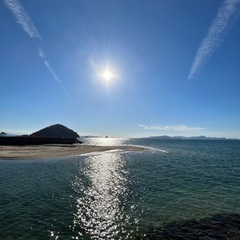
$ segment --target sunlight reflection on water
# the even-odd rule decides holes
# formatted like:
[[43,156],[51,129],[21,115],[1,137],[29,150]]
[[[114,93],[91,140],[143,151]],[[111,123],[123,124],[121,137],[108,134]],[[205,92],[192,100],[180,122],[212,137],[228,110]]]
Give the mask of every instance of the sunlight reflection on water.
[[74,189],[79,195],[76,200],[77,211],[74,215],[74,227],[79,229],[79,235],[90,235],[92,239],[110,238],[116,236],[119,232],[124,233],[126,225],[128,225],[129,217],[123,210],[127,193],[126,180],[123,169],[124,162],[120,155],[116,154],[107,153],[100,155],[90,155],[85,161],[85,169],[79,169],[83,172],[84,178],[80,177],[76,177],[72,185]]
[[126,145],[126,141],[130,140],[126,138],[79,138],[80,142],[81,141],[85,144],[89,145],[106,146],[117,146]]

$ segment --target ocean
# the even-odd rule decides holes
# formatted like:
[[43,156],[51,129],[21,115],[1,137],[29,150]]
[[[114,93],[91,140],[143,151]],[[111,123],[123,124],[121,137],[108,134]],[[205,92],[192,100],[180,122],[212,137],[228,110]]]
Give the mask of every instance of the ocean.
[[[0,160],[0,239],[114,239],[134,239],[146,236],[147,233],[162,229],[170,224],[180,225],[190,221],[200,222],[204,219],[209,219],[216,215],[226,219],[230,216],[239,216],[240,210],[240,141],[234,140],[165,140],[146,138],[139,139],[85,138],[87,144],[100,145],[134,145],[147,147],[146,151],[135,152],[117,151],[101,152],[66,158],[26,160]],[[239,231],[239,238],[233,239],[240,239],[240,231],[239,227],[233,231]]]

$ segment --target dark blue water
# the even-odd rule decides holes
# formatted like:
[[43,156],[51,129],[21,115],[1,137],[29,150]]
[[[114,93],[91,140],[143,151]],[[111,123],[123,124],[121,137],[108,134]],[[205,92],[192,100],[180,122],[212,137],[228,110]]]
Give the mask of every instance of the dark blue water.
[[113,145],[126,144],[147,146],[149,150],[140,152],[109,152],[92,154],[70,158],[42,160],[0,160],[0,239],[128,239],[146,231],[151,227],[161,227],[173,221],[179,222],[193,219],[197,220],[219,214],[225,214],[240,213],[240,141],[165,140],[149,139],[89,139],[89,144],[106,145]]

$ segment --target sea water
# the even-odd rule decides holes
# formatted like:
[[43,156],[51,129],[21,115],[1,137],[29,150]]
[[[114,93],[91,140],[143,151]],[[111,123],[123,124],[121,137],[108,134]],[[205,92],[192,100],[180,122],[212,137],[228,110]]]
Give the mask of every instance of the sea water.
[[149,227],[154,228],[160,227],[173,221],[179,222],[191,219],[200,219],[218,214],[225,214],[240,213],[240,141],[228,140],[187,140],[131,139],[106,139],[92,138],[86,139],[86,144],[101,145],[135,145],[148,147],[146,151],[131,152],[113,151],[87,154],[80,156],[66,158],[26,160],[0,160],[0,239],[130,239],[141,233],[148,231]]

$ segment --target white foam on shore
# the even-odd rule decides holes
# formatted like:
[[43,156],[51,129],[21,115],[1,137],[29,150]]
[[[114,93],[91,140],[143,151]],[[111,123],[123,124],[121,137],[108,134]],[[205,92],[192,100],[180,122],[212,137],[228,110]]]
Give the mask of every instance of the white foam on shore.
[[[136,147],[144,149],[143,151],[139,150],[139,151],[128,149],[118,149],[118,148],[110,150],[102,151],[98,151],[86,153],[78,154],[69,157],[89,156],[95,156],[104,154],[109,153],[126,153],[133,152],[142,153],[144,151],[160,152],[163,153],[170,153],[166,150],[150,147],[138,145],[121,145],[124,147]],[[93,146],[97,146],[99,145],[85,144],[85,143],[82,145]]]
[[[109,153],[120,153],[137,152],[142,152],[141,150],[135,151],[137,150],[125,149],[119,149],[117,148],[115,149],[103,151],[97,151],[86,153],[79,154],[71,156],[70,157],[88,156],[90,155],[91,156],[95,156],[104,154]],[[142,146],[130,145],[123,145],[125,148],[125,146],[128,147],[140,147],[144,149],[144,150],[148,150],[148,148]]]
[[144,148],[144,149],[156,152],[169,153],[167,150],[160,149],[152,147],[145,146],[139,145],[126,145],[128,146],[137,147]]

